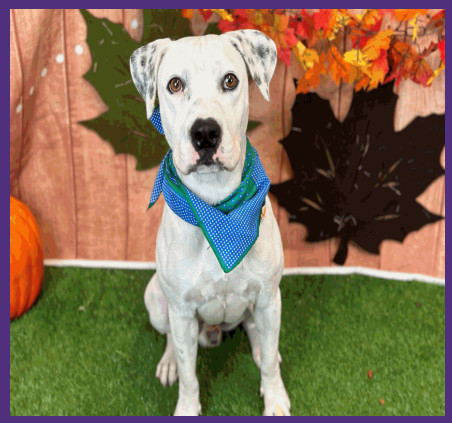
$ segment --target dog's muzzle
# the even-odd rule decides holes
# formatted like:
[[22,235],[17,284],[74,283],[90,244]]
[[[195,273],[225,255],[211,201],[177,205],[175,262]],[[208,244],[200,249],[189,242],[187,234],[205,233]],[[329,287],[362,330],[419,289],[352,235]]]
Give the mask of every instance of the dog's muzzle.
[[190,138],[195,150],[200,155],[196,165],[207,165],[216,164],[213,160],[213,156],[217,150],[220,143],[222,134],[221,129],[217,121],[212,118],[205,119],[197,119],[193,124],[190,130]]

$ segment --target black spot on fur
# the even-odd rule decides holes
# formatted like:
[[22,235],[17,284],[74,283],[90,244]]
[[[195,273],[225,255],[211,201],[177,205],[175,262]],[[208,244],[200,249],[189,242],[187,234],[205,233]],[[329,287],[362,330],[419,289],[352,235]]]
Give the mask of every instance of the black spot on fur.
[[152,98],[154,94],[154,84],[150,83],[148,93],[149,91],[149,95],[151,99]]
[[140,64],[141,62],[141,67],[145,67],[146,63],[146,58],[144,55],[142,58],[141,56],[141,60]]
[[239,35],[237,35],[237,39],[241,42],[243,41],[243,38]]
[[267,47],[267,50],[263,44],[259,44],[261,45],[258,45],[256,51],[258,56],[262,58],[265,58],[268,54],[269,50]]
[[256,72],[253,76],[253,78],[256,84],[259,85],[261,84],[261,79],[260,77]]
[[232,46],[241,54],[242,54],[239,48],[237,43],[235,41],[231,41]]

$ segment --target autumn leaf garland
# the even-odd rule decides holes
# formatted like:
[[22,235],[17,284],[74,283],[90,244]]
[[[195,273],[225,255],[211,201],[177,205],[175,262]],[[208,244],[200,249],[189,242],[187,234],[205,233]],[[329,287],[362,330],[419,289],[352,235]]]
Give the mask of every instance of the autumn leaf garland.
[[[290,65],[292,52],[301,64],[304,72],[297,82],[297,93],[304,93],[316,88],[324,76],[329,76],[338,86],[342,81],[354,85],[356,90],[371,90],[382,84],[394,80],[397,86],[403,78],[425,86],[430,86],[433,80],[445,68],[445,10],[430,16],[428,9],[365,9],[362,14],[354,14],[345,9],[321,9],[312,13],[304,9],[299,10],[287,9],[197,9],[207,21],[214,13],[219,16],[218,29],[222,32],[243,29],[258,29],[274,40],[278,50],[278,56],[285,64]],[[425,59],[436,50],[440,51],[441,63],[434,71]],[[427,48],[420,50],[417,42],[418,38],[425,35],[435,35],[434,39]],[[396,28],[382,28],[383,20],[388,15]],[[183,9],[183,16],[189,19],[193,17],[194,9]],[[344,51],[345,39],[349,39],[351,43]]]

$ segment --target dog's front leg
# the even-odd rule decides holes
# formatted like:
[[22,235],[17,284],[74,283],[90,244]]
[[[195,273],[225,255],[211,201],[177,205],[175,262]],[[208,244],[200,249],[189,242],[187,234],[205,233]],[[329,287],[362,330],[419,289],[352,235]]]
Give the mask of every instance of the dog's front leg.
[[185,312],[180,307],[176,307],[169,305],[168,311],[169,315],[170,328],[173,340],[176,356],[179,378],[179,396],[174,416],[196,416],[201,413],[201,406],[199,400],[199,384],[196,375],[196,362],[198,343],[198,321],[195,316]]
[[280,374],[278,345],[281,319],[281,300],[279,288],[270,300],[267,298],[258,298],[254,312],[254,318],[261,348],[261,386],[260,391],[264,398],[264,416],[281,415],[290,415],[290,401],[286,391]]

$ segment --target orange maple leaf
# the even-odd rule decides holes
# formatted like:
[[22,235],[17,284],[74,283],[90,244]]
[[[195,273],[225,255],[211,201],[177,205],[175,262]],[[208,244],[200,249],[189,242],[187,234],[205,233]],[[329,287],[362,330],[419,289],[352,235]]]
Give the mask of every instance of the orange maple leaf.
[[428,11],[428,9],[395,9],[394,13],[395,17],[398,21],[404,21],[413,19],[416,15],[426,15]]
[[[339,85],[341,81],[348,82],[356,76],[356,68],[351,64],[345,61],[342,55],[339,51],[336,46],[332,45],[327,54],[328,62],[328,72],[334,82]],[[352,69],[354,69],[354,75],[350,75]]]
[[378,85],[383,83],[386,76],[389,70],[389,67],[387,59],[387,50],[382,49],[378,58],[374,61],[370,71],[369,83],[367,89],[368,91],[377,87]]
[[377,33],[375,36],[369,39],[363,48],[363,52],[366,56],[368,60],[373,60],[377,59],[380,55],[380,50],[388,50],[391,42],[391,38],[395,32],[391,29],[389,29]]
[[327,73],[326,72],[325,63],[327,59],[326,55],[323,51],[319,56],[319,60],[313,64],[311,68],[307,69],[303,76],[298,79],[296,93],[307,93],[311,87],[313,89],[317,88],[321,81],[321,76]]
[[183,17],[188,19],[192,19],[193,15],[193,9],[182,9],[182,11],[181,13]]

